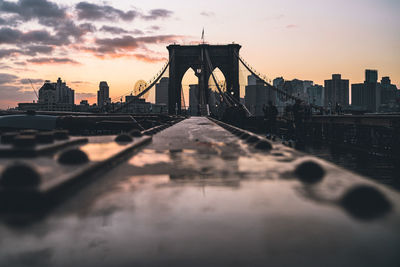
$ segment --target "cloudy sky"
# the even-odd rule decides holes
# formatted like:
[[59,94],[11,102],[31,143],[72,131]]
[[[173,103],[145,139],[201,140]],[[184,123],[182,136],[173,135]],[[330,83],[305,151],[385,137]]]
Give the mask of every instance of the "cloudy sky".
[[400,87],[400,1],[396,0],[241,0],[166,1],[158,0],[137,1],[127,0],[102,1],[46,0],[0,0],[0,108],[11,107],[22,101],[31,101],[35,99],[28,78],[38,89],[45,79],[55,81],[59,76],[76,91],[76,101],[83,99],[94,101],[99,82],[105,80],[109,83],[112,97],[116,97],[132,90],[134,83],[140,79],[148,80],[160,70],[167,56],[166,44],[174,43],[189,44],[198,42],[204,26],[207,42],[222,44],[235,42],[242,45],[241,55],[259,71],[272,78],[282,76],[287,79],[308,79],[320,84],[334,73],[340,73],[352,83],[363,82],[365,68],[379,69],[379,76],[390,76],[393,82]]

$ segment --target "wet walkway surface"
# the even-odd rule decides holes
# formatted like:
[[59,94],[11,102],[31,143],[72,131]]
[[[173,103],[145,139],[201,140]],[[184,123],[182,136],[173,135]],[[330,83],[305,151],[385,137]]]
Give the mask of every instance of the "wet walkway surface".
[[[316,158],[302,154],[277,143],[271,152],[260,152],[221,127],[206,118],[194,117],[183,121],[153,136],[153,141],[125,162],[101,176],[92,183],[72,196],[48,214],[34,220],[25,219],[17,225],[12,215],[2,215],[0,223],[0,266],[278,266],[399,266],[400,258],[398,251],[400,244],[400,196],[393,190]],[[354,211],[352,199],[354,190],[361,185],[377,190],[385,201],[374,212],[361,214]],[[322,169],[322,174],[313,181],[301,178],[301,173],[310,174],[310,169],[298,171],[298,167],[310,160]],[[355,205],[363,205],[364,201],[357,199]]]
[[305,148],[300,150],[333,163],[337,165],[379,182],[400,191],[400,161],[383,155],[370,155],[363,152],[359,152],[349,149],[339,149],[333,145],[323,144],[318,145],[312,144],[308,144]]

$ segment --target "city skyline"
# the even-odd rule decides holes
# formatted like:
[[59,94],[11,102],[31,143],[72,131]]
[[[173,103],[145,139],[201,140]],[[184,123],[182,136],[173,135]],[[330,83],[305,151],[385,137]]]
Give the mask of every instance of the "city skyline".
[[[44,80],[55,80],[61,76],[75,90],[77,102],[83,99],[89,99],[91,103],[95,102],[99,81],[107,81],[110,87],[110,97],[114,98],[131,90],[136,81],[142,79],[149,80],[161,67],[168,55],[165,46],[171,43],[190,44],[200,42],[201,28],[205,28],[206,41],[212,43],[238,43],[242,45],[241,54],[255,67],[271,79],[281,76],[288,80],[296,78],[321,84],[334,73],[339,73],[351,83],[364,82],[364,69],[378,69],[380,77],[389,76],[394,84],[400,87],[400,41],[398,13],[400,5],[397,1],[365,1],[355,0],[348,2],[344,10],[344,1],[307,1],[300,6],[296,1],[253,1],[246,5],[236,1],[230,1],[229,10],[224,9],[228,1],[221,1],[211,5],[208,0],[194,8],[187,8],[191,3],[154,1],[132,5],[131,1],[114,1],[104,5],[101,1],[84,2],[71,0],[67,6],[64,1],[34,1],[37,8],[28,8],[28,0],[21,1],[0,1],[0,91],[3,96],[0,102],[0,108],[14,107],[17,102],[35,101],[35,96],[27,79],[31,79],[38,90]],[[250,8],[252,16],[244,14],[245,8]],[[148,99],[154,102],[154,89]]]

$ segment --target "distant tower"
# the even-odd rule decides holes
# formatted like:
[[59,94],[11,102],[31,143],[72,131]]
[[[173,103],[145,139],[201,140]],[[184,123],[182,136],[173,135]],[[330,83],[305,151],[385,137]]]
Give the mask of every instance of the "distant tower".
[[365,82],[368,83],[377,83],[378,81],[378,71],[376,70],[367,70],[369,69],[365,70]]
[[198,110],[199,112],[198,105],[199,105],[198,96],[199,87],[198,84],[193,84],[189,85],[189,106],[191,115],[198,115]]
[[381,103],[381,86],[378,82],[378,70],[365,70],[365,79],[364,83],[352,84],[352,105],[363,109],[370,112],[377,112]]
[[156,104],[164,104],[168,105],[168,94],[169,78],[167,77],[163,77],[157,85],[156,83],[156,92],[155,96],[156,100]]
[[250,112],[254,115],[259,116],[263,116],[264,112],[263,111],[263,107],[270,101],[275,104],[276,102],[276,92],[267,89],[266,84],[253,75],[248,75],[248,84],[245,88],[245,105]]
[[106,81],[101,81],[99,85],[99,89],[97,93],[97,103],[100,108],[110,103],[111,101],[111,99],[109,97],[109,87]]
[[325,98],[324,96],[325,107],[328,107],[330,103],[330,105],[335,106],[337,103],[345,107],[349,105],[349,80],[343,79],[342,79],[340,74],[333,74],[331,80],[325,80]]

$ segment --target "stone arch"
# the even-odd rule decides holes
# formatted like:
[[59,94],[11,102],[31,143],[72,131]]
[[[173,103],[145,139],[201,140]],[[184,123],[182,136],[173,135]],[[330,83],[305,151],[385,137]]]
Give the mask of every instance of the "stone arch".
[[236,44],[226,45],[209,45],[204,44],[200,45],[187,46],[173,45],[168,46],[170,56],[168,101],[169,113],[174,115],[176,107],[179,115],[181,112],[181,101],[180,88],[183,76],[189,68],[192,68],[198,78],[199,90],[201,104],[207,104],[209,95],[208,90],[208,79],[211,73],[209,69],[209,65],[207,61],[206,53],[208,53],[213,68],[219,68],[225,77],[227,85],[229,91],[233,92],[233,96],[239,100],[240,95],[239,78],[239,61],[236,54],[238,54],[241,46]]

